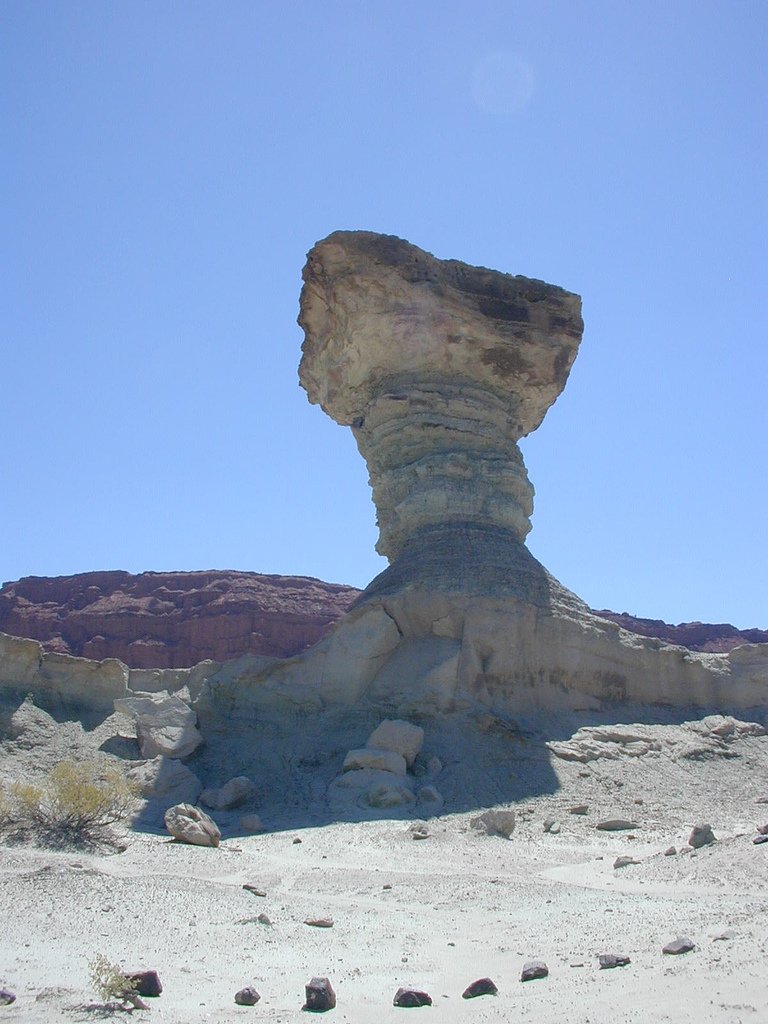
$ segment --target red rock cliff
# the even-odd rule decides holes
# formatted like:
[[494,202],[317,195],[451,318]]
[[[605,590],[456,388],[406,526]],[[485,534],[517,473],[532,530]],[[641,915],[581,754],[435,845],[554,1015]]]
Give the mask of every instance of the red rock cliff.
[[96,659],[115,656],[133,668],[174,668],[190,666],[206,658],[221,661],[249,653],[288,657],[314,645],[342,615],[360,592],[351,587],[326,583],[310,578],[223,571],[130,574],[122,571],[94,572],[56,578],[30,577],[0,587],[0,631],[41,641],[46,649]]

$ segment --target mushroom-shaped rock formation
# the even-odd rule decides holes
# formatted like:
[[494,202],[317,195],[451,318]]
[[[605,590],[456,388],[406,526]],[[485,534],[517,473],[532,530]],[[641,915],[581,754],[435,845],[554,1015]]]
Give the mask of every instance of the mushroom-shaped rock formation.
[[401,239],[361,231],[334,233],[311,249],[304,269],[299,321],[306,333],[299,377],[310,399],[339,423],[351,426],[369,470],[380,533],[377,550],[393,562],[424,529],[452,526],[494,528],[522,542],[529,531],[534,494],[516,441],[537,428],[566,383],[582,334],[579,296],[542,282],[439,259]]
[[269,670],[270,694],[301,684],[314,701],[351,704],[365,700],[407,713],[484,705],[503,712],[599,708],[604,700],[745,707],[763,703],[768,692],[768,657],[756,648],[741,647],[727,656],[699,655],[627,632],[600,617],[550,575],[525,547],[533,494],[516,441],[536,428],[565,385],[583,332],[579,297],[555,286],[435,257],[401,239],[367,232],[337,232],[313,246],[304,269],[299,320],[305,334],[299,378],[309,397],[339,423],[349,425],[367,462],[380,531],[378,550],[391,560],[326,639],[299,658]]

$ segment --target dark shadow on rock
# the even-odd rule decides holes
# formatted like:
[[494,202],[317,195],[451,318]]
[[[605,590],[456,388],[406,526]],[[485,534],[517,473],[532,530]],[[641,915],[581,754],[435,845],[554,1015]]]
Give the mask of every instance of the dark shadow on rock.
[[549,606],[552,578],[521,541],[509,530],[457,521],[421,528],[407,541],[400,555],[368,585],[352,606],[359,607],[371,599],[396,594],[415,584],[422,590],[485,597],[513,597],[539,607]]

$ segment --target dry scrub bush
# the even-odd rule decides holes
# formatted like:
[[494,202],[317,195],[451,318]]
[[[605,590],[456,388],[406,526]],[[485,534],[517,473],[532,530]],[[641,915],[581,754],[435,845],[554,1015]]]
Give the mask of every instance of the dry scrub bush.
[[91,763],[76,764],[68,760],[58,764],[39,785],[15,781],[7,786],[0,784],[0,836],[13,841],[32,841],[51,848],[94,848],[113,845],[115,841],[110,826],[127,817],[135,798],[135,788],[119,769]]
[[105,1003],[118,1002],[123,1009],[125,1004],[141,1009],[148,1008],[139,995],[132,979],[113,963],[103,954],[98,953],[89,963],[91,983],[99,996]]

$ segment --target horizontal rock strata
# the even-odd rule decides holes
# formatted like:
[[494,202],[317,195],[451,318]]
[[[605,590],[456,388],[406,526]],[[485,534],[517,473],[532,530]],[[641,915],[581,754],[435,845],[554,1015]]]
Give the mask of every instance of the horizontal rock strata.
[[118,658],[131,668],[178,668],[192,666],[205,659],[222,661],[248,654],[282,657],[294,655],[314,645],[343,614],[359,593],[353,588],[303,577],[277,576],[228,571],[132,574],[118,571],[86,573],[55,578],[29,577],[0,587],[0,632],[40,640],[47,651],[95,659]]

